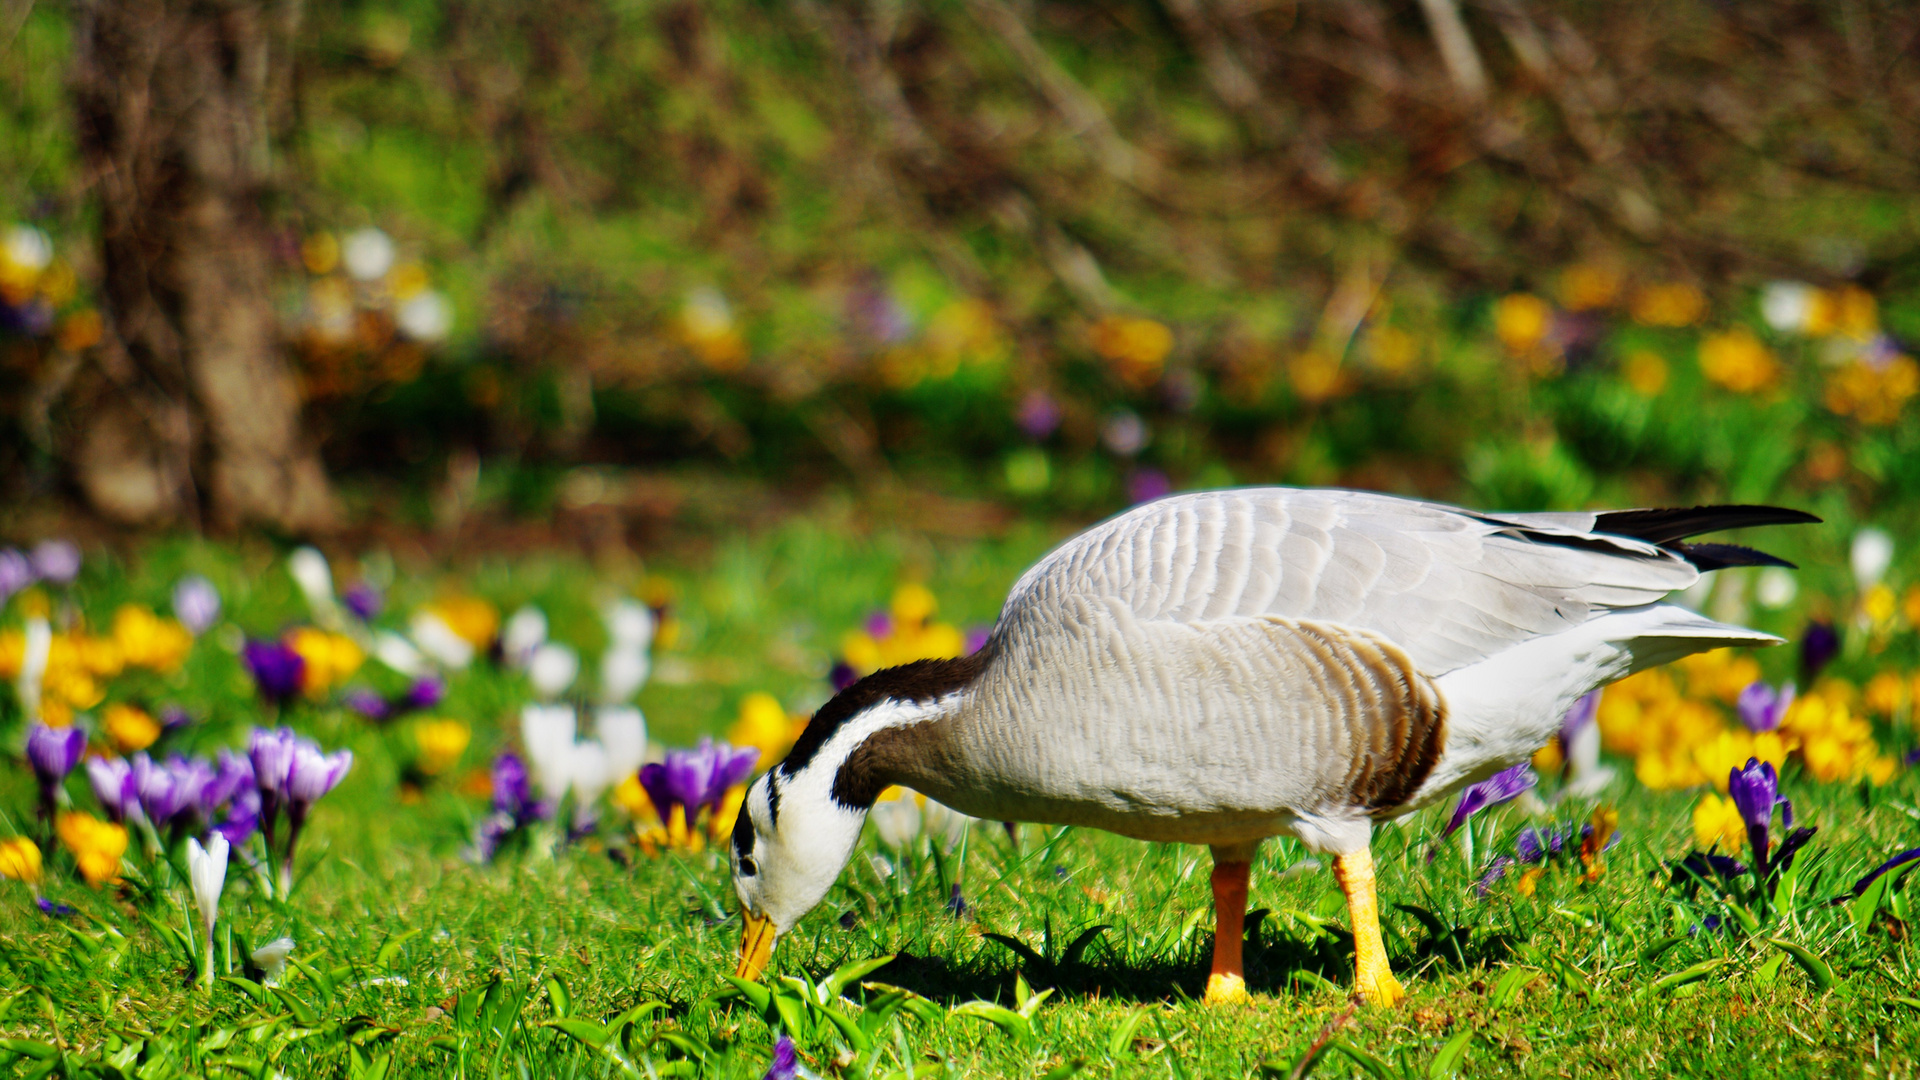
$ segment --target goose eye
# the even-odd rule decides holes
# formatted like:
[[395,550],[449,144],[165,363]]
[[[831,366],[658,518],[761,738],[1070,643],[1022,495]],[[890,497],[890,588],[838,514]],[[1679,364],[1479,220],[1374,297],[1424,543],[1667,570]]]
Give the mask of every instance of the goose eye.
[[757,875],[757,865],[754,859],[750,856],[742,856],[739,860],[739,872],[745,876],[753,876]]

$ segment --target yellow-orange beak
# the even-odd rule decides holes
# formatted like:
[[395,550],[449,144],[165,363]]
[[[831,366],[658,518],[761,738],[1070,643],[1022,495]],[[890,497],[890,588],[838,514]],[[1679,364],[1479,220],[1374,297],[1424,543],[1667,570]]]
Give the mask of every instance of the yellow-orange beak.
[[751,981],[759,978],[769,961],[776,936],[776,930],[770,918],[748,910],[742,909],[743,929],[739,962],[736,972],[736,977]]

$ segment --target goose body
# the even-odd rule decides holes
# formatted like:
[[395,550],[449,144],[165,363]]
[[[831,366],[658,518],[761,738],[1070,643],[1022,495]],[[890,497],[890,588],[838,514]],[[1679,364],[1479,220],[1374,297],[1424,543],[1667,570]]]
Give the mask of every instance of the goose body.
[[[842,867],[877,792],[900,783],[976,817],[1097,827],[1137,839],[1205,844],[1214,849],[1222,932],[1235,928],[1228,963],[1216,951],[1216,996],[1237,996],[1239,913],[1224,910],[1245,898],[1245,867],[1260,839],[1285,833],[1335,857],[1342,883],[1373,897],[1367,847],[1373,821],[1413,810],[1529,756],[1552,737],[1570,704],[1593,689],[1645,667],[1718,646],[1778,643],[1771,635],[1714,622],[1663,600],[1718,566],[1778,562],[1755,551],[1681,540],[1715,528],[1811,520],[1798,512],[1751,506],[1605,513],[1490,514],[1362,491],[1252,488],[1177,495],[1143,505],[1071,538],[1026,572],[1013,587],[986,646],[969,658],[913,664],[868,676],[820,709],[789,756],[751,789],[732,843],[736,886],[750,919],[763,919],[765,944],[820,900]],[[1380,948],[1370,977],[1362,956],[1361,989],[1378,1000],[1398,997]],[[1365,951],[1362,912],[1355,908],[1357,950]]]

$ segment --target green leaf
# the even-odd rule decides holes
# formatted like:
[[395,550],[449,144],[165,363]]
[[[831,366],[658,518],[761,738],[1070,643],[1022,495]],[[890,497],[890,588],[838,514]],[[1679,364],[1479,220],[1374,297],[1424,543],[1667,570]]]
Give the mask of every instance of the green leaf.
[[1048,966],[1049,962],[1037,952],[1025,944],[1010,936],[989,932],[981,935],[986,939],[1002,945],[1012,950],[1031,964],[1043,967]]
[[0,1050],[40,1061],[55,1060],[59,1055],[58,1049],[46,1043],[28,1039],[12,1038],[0,1038]]
[[1401,1080],[1400,1075],[1383,1059],[1341,1038],[1336,1037],[1328,1040],[1328,1048],[1341,1053],[1378,1080]]
[[614,1033],[607,1026],[576,1018],[562,1018],[545,1022],[542,1026],[558,1030],[595,1050],[603,1049]]
[[1107,1041],[1107,1053],[1110,1058],[1117,1059],[1129,1048],[1141,1023],[1149,1012],[1150,1007],[1143,1005],[1130,1010],[1114,1028]]
[[947,1014],[953,1018],[981,1020],[992,1024],[1019,1041],[1024,1042],[1030,1039],[1033,1033],[1031,1022],[1028,1018],[1013,1010],[992,1003],[975,1000],[955,1007]]
[[861,1054],[869,1052],[873,1047],[872,1039],[866,1031],[852,1018],[848,1016],[841,1010],[831,1005],[818,1005],[815,1011],[824,1016],[839,1032],[853,1050]]
[[332,1004],[336,994],[336,984],[330,975],[290,955],[286,962],[308,978],[319,992],[323,1004]]
[[1907,996],[1894,996],[1889,999],[1890,1002],[1900,1004],[1916,1010],[1920,1010],[1920,999]]
[[1751,978],[1758,987],[1770,987],[1777,979],[1779,971],[1788,959],[1786,952],[1778,952],[1760,965]]
[[1041,1075],[1041,1080],[1064,1080],[1077,1074],[1086,1069],[1088,1063],[1083,1058],[1074,1058]]
[[1497,980],[1489,999],[1489,1009],[1497,1011],[1517,1000],[1524,987],[1539,974],[1532,968],[1520,967],[1511,967]]
[[1883,875],[1877,879],[1858,897],[1853,899],[1849,905],[1849,912],[1853,927],[1859,932],[1863,933],[1870,929],[1875,916],[1885,897],[1893,875]]
[[1318,991],[1325,991],[1339,995],[1345,993],[1339,987],[1318,973],[1304,968],[1293,970],[1289,977],[1289,982],[1305,985],[1309,992]]
[[887,955],[844,965],[827,977],[820,985],[823,992],[819,1000],[829,1002],[840,996],[846,986],[856,983],[865,976],[885,966],[894,960],[897,954]]
[[1642,991],[1642,995],[1669,992],[1679,987],[1707,978],[1729,962],[1728,958],[1721,957],[1700,962],[1656,980]]
[[268,989],[288,1008],[297,1024],[303,1027],[314,1027],[319,1023],[318,1016],[312,1006],[288,988],[276,986]]
[[1463,1029],[1457,1033],[1444,1044],[1431,1063],[1427,1073],[1430,1080],[1436,1080],[1457,1074],[1461,1064],[1475,1036],[1473,1029]]
[[421,932],[419,928],[413,928],[391,936],[383,943],[377,952],[374,962],[376,966],[391,971],[402,947],[408,941]]
[[1657,939],[1641,951],[1640,958],[1642,963],[1650,965],[1654,963],[1663,955],[1673,947],[1688,939],[1690,935],[1682,933],[1667,936]]
[[1085,952],[1103,932],[1112,928],[1110,924],[1100,924],[1088,928],[1076,936],[1067,946],[1062,956],[1061,965],[1066,966],[1079,964]]
[[571,998],[564,984],[558,976],[550,976],[546,982],[546,987],[550,1006],[556,1017],[565,1018],[571,1013]]
[[1835,976],[1830,966],[1810,950],[1799,944],[1778,938],[1766,938],[1768,942],[1787,953],[1807,974],[1817,990],[1824,992],[1832,986]]
[[752,982],[730,975],[723,975],[722,979],[759,1012],[766,1013],[771,1005],[772,992],[767,985],[757,982]]
[[711,1056],[713,1050],[708,1045],[682,1032],[669,1030],[659,1032],[654,1036],[652,1042],[657,1044],[662,1043],[679,1050],[689,1058],[703,1062]]
[[888,984],[876,982],[862,982],[861,987],[871,992],[904,995],[901,1007],[923,1022],[937,1022],[943,1019],[947,1013],[939,1005],[913,992]]
[[260,984],[241,976],[230,975],[221,977],[221,981],[231,984],[243,990],[259,1002],[266,1003],[269,999],[267,989]]

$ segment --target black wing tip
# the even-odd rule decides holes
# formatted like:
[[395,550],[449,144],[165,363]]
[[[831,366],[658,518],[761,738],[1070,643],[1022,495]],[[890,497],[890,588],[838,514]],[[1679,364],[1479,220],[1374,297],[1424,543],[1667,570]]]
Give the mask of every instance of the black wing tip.
[[1796,564],[1765,552],[1738,545],[1715,543],[1689,543],[1675,542],[1663,546],[1679,555],[1703,572],[1735,567],[1754,566],[1777,567],[1794,570],[1800,569]]
[[1751,504],[1723,504],[1691,507],[1654,508],[1602,512],[1596,516],[1592,531],[1626,536],[1661,545],[1709,532],[1758,526],[1824,523],[1822,519],[1808,512],[1792,508]]

